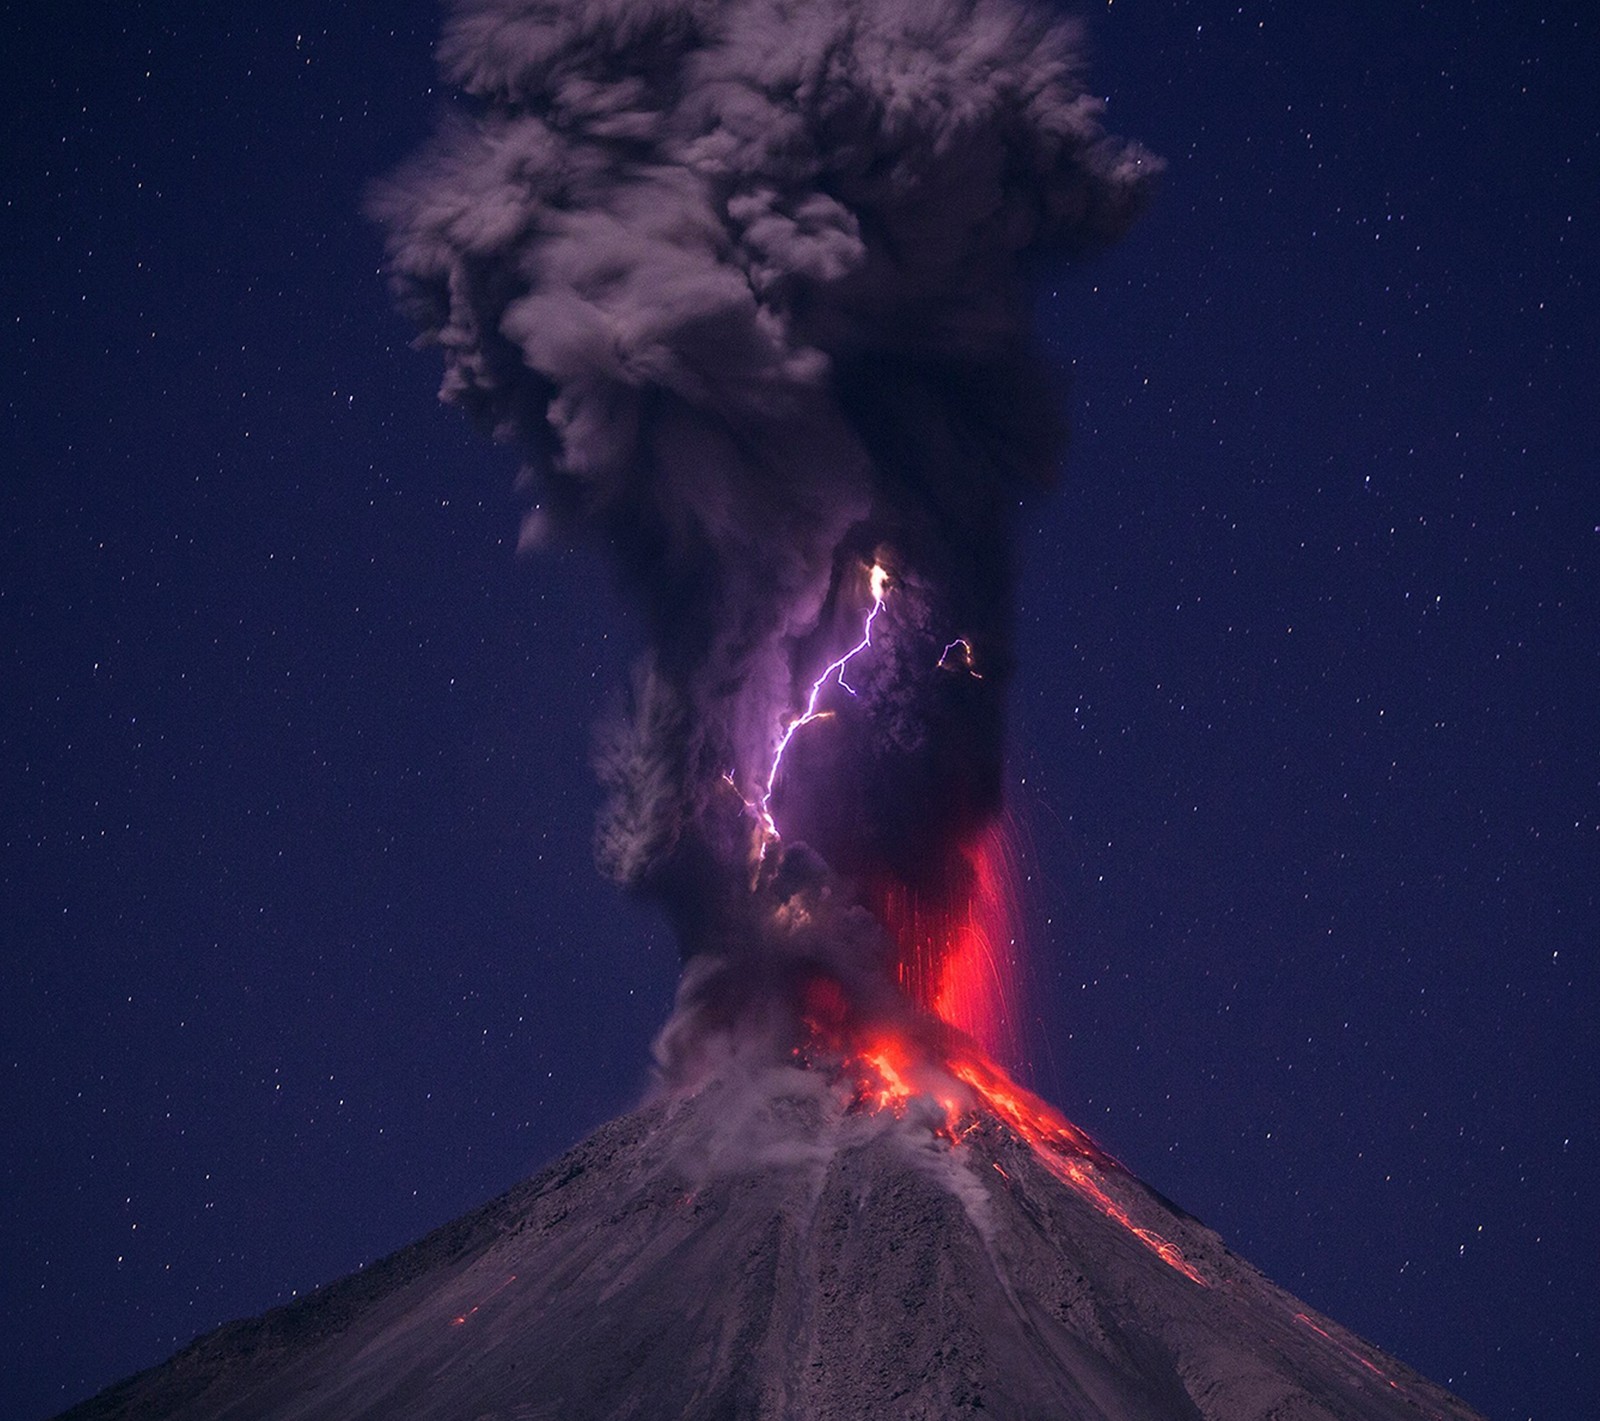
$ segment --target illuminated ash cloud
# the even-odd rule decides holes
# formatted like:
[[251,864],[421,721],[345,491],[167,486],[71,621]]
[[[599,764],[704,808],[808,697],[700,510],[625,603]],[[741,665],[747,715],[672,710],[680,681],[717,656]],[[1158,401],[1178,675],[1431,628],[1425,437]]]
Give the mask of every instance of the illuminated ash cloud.
[[[1011,525],[1021,495],[1050,481],[1059,454],[1058,397],[1031,341],[1027,277],[1043,261],[1069,261],[1117,238],[1138,210],[1159,165],[1136,145],[1107,136],[1080,69],[1077,29],[1049,5],[989,0],[464,0],[451,12],[439,50],[445,72],[468,96],[422,153],[373,193],[398,298],[446,361],[442,395],[524,450],[539,499],[526,536],[552,523],[593,529],[617,550],[646,615],[651,646],[637,675],[630,719],[607,736],[600,770],[612,794],[597,835],[602,865],[622,883],[660,895],[677,924],[695,983],[742,973],[726,1015],[814,954],[872,959],[873,927],[852,904],[871,901],[870,884],[935,879],[998,806],[1002,699],[1010,659]],[[760,858],[759,800],[780,737],[821,669],[859,636],[874,563],[890,577],[883,623],[853,701],[793,743],[771,802],[785,833],[779,851]]]

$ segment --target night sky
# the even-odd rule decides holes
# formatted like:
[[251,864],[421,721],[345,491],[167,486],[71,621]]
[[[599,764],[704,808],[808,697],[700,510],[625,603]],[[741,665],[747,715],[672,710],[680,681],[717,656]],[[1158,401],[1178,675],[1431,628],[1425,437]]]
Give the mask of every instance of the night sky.
[[[1502,1420],[1580,1416],[1599,1392],[1597,967],[1596,610],[1600,541],[1596,263],[1600,26],[1592,3],[1115,3],[1090,17],[1108,122],[1169,160],[1155,207],[1116,251],[1041,288],[1040,331],[1069,375],[1073,442],[1060,492],[1029,510],[1010,784],[1029,849],[1030,1079],[1117,1155],[1285,1286]],[[167,1355],[199,1332],[305,1293],[486,1200],[640,1098],[676,977],[671,935],[593,871],[592,725],[619,698],[641,636],[596,548],[517,554],[516,460],[435,401],[439,367],[390,307],[361,194],[426,136],[448,99],[435,83],[433,5],[313,6],[90,5],[70,2],[0,19],[4,77],[0,528],[0,1415],[37,1419]]]

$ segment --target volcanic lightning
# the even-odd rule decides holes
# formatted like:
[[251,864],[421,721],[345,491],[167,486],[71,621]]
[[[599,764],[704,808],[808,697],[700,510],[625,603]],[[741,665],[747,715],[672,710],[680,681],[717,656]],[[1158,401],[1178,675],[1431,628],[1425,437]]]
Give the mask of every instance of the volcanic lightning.
[[[816,0],[800,24],[787,0],[457,0],[439,54],[476,107],[373,195],[397,295],[447,362],[441,394],[522,447],[540,491],[538,522],[588,526],[617,550],[643,603],[649,639],[628,720],[607,730],[598,767],[611,795],[596,838],[601,865],[621,884],[659,896],[679,933],[685,965],[677,1007],[656,1045],[665,1083],[691,1089],[734,1050],[786,1053],[821,1002],[833,1055],[878,1083],[865,1099],[884,1109],[929,1091],[958,1138],[975,1111],[1001,1122],[1097,1208],[1139,1234],[1102,1184],[1110,1159],[995,1064],[1018,1066],[1013,885],[1001,793],[1017,509],[1056,476],[1060,387],[1030,331],[1028,276],[1045,259],[1066,267],[1118,238],[1140,209],[1161,164],[1136,144],[1109,136],[1081,76],[1075,28],[1046,3],[990,0],[933,8],[903,0]],[[809,674],[837,614],[853,622],[849,646]]]
[[845,670],[856,656],[871,647],[874,624],[883,608],[891,576],[880,563],[874,562],[868,575],[872,604],[866,615],[860,639],[856,644],[828,665],[812,684],[802,712],[789,721],[778,739],[761,795],[754,803],[746,801],[746,805],[757,817],[762,833],[759,855],[764,859],[770,845],[781,837],[771,810],[771,802],[786,750],[797,731],[830,713],[818,709],[819,700],[826,685],[832,680],[852,696],[857,694],[845,679]]
[[[691,1049],[703,1030],[737,1034],[739,1018],[770,1021],[796,953],[854,958],[850,987],[873,996],[883,946],[849,916],[890,879],[958,917],[969,848],[1001,810],[1005,691],[1011,664],[1015,524],[1029,497],[1055,480],[1061,447],[1059,370],[1031,336],[1030,283],[1043,262],[1064,270],[1117,240],[1142,208],[1162,164],[1138,144],[1109,135],[1083,75],[1076,28],[1049,3],[995,0],[932,7],[907,0],[816,0],[801,13],[785,0],[455,0],[438,53],[466,100],[425,150],[371,195],[397,297],[446,364],[440,394],[521,450],[539,501],[528,536],[559,526],[595,534],[619,556],[647,638],[627,712],[599,736],[598,767],[608,794],[595,842],[604,872],[665,906],[687,966],[673,1039]],[[814,674],[811,658],[835,608],[852,606],[863,568],[870,597],[846,647]],[[836,715],[834,685],[875,705],[802,756],[802,731]],[[893,601],[897,644],[868,680],[856,674]],[[802,757],[808,783],[787,796]]]

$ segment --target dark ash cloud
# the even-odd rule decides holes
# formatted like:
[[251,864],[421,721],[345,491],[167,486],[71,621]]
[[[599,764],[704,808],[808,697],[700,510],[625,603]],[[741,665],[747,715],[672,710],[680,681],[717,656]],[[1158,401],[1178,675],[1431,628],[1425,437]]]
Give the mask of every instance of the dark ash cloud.
[[[471,105],[372,195],[398,299],[446,361],[442,395],[524,450],[541,500],[532,518],[594,528],[616,546],[648,617],[652,648],[636,679],[632,721],[608,735],[601,768],[612,802],[598,833],[601,864],[621,882],[662,896],[689,955],[742,964],[750,982],[784,903],[782,860],[808,840],[807,893],[829,873],[841,901],[872,875],[931,876],[998,803],[1002,697],[1010,659],[1011,519],[1020,495],[1048,483],[1061,450],[1050,378],[1030,342],[1027,275],[1043,261],[1070,261],[1118,237],[1139,209],[1159,165],[1136,145],[1108,136],[1081,73],[1077,29],[1048,4],[995,0],[464,0],[453,8],[438,53]],[[861,696],[802,755],[813,774],[779,783],[786,847],[756,867],[747,799],[765,778],[778,734],[859,613],[866,570],[876,557],[894,574],[881,663],[868,670]],[[961,634],[985,669],[982,681],[939,668],[940,647]]]

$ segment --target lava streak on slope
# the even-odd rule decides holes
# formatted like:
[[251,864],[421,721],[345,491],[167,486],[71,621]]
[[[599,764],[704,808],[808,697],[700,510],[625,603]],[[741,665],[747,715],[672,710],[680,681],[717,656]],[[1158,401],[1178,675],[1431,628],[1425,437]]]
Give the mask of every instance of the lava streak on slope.
[[1051,1105],[1017,1083],[970,1038],[946,1022],[921,1014],[899,1027],[852,1023],[843,991],[826,978],[808,984],[803,1022],[808,1041],[793,1053],[803,1066],[836,1071],[851,1084],[855,1108],[905,1114],[922,1102],[937,1112],[934,1131],[958,1148],[985,1119],[997,1122],[1028,1147],[1045,1169],[1179,1273],[1203,1288],[1211,1285],[1175,1243],[1137,1221],[1106,1185],[1110,1177],[1124,1172],[1118,1162]]

